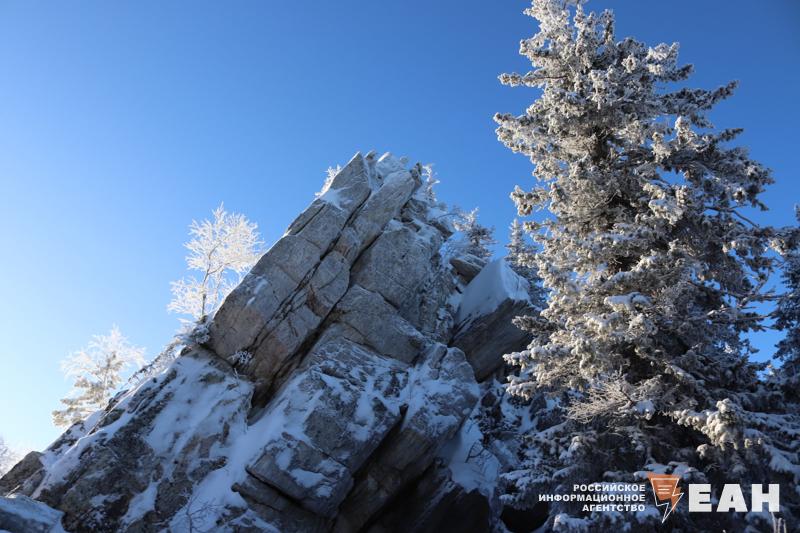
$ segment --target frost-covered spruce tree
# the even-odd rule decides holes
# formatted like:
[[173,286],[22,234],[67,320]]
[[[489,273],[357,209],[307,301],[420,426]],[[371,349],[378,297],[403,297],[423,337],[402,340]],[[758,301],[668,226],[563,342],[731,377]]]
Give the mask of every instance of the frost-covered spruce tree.
[[[783,280],[786,287],[786,291],[779,301],[775,314],[777,328],[785,332],[785,336],[777,345],[776,357],[782,364],[777,370],[778,381],[784,394],[796,402],[800,402],[800,245],[788,250],[784,254]],[[797,218],[800,223],[800,206],[797,210]]]
[[542,307],[545,299],[544,292],[541,286],[541,280],[538,275],[535,263],[536,250],[532,243],[526,241],[526,235],[522,224],[515,218],[510,227],[509,241],[505,248],[509,251],[506,256],[506,260],[514,271],[528,281],[530,285],[530,294],[532,301],[537,308]]
[[507,251],[506,260],[515,272],[526,279],[536,276],[536,269],[534,264],[535,256],[535,250],[532,244],[525,241],[525,233],[522,224],[515,217],[509,229],[509,241],[506,247]]
[[[512,194],[521,217],[546,208],[551,216],[544,221],[527,223],[542,248],[535,258],[549,296],[541,327],[528,349],[506,358],[519,369],[508,385],[510,393],[529,398],[545,391],[557,399],[551,412],[540,414],[540,426],[532,433],[525,467],[509,475],[509,502],[524,506],[538,491],[569,490],[574,482],[636,479],[634,472],[646,470],[681,473],[685,480],[709,479],[718,489],[724,483],[782,482],[784,510],[797,510],[798,459],[778,426],[795,420],[790,415],[770,410],[769,397],[757,375],[761,367],[748,361],[752,349],[744,334],[764,327],[754,306],[767,299],[763,287],[774,265],[766,251],[774,230],[759,227],[741,213],[742,207],[764,208],[758,196],[772,180],[769,170],[749,158],[744,148],[728,146],[740,130],[714,131],[705,113],[733,93],[734,82],[714,90],[667,88],[689,76],[692,67],[677,65],[678,44],[649,47],[631,38],[616,41],[612,12],[586,14],[579,3],[562,0],[538,0],[525,12],[539,21],[540,33],[521,42],[520,53],[530,59],[534,69],[526,74],[504,74],[500,78],[505,85],[541,88],[541,96],[520,116],[496,114],[498,138],[509,148],[530,158],[539,184],[526,191],[518,187]],[[551,507],[555,529],[600,527],[635,517],[611,513],[586,514],[563,503]],[[741,515],[688,516],[684,513],[670,521],[737,520]],[[661,521],[655,510],[635,518]]]
[[123,375],[126,370],[141,367],[144,362],[144,349],[133,346],[122,334],[117,326],[113,326],[108,335],[95,335],[87,347],[68,356],[61,364],[66,376],[75,378],[73,389],[70,395],[60,400],[65,408],[51,412],[55,426],[66,427],[83,420],[96,411],[105,407],[112,396],[124,382]]
[[494,228],[490,228],[482,225],[478,222],[478,208],[474,208],[471,212],[458,212],[453,223],[455,229],[464,235],[458,247],[460,252],[470,254],[484,260],[490,259],[492,255],[490,247],[496,243],[493,237]]

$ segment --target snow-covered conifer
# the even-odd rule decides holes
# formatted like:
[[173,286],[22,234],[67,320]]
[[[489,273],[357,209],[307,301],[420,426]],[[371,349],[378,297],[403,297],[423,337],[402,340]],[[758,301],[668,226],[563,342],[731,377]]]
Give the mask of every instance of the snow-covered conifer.
[[[506,356],[519,372],[510,378],[509,392],[528,398],[546,391],[557,400],[530,438],[529,459],[524,468],[507,476],[512,486],[508,500],[519,505],[538,491],[568,491],[574,481],[632,480],[636,471],[677,472],[692,480],[708,479],[715,485],[766,479],[792,487],[800,480],[797,453],[775,427],[794,421],[789,413],[762,413],[768,406],[757,374],[762,367],[748,361],[752,349],[745,335],[764,326],[755,306],[768,299],[763,287],[774,265],[766,250],[775,230],[757,226],[741,212],[744,207],[764,208],[758,196],[772,180],[769,170],[748,157],[746,149],[728,146],[740,130],[714,131],[705,114],[733,92],[734,82],[713,90],[672,88],[691,74],[691,67],[677,64],[678,44],[650,47],[631,38],[616,40],[612,12],[585,13],[580,2],[565,0],[535,0],[526,13],[539,21],[540,33],[521,42],[520,53],[530,59],[534,69],[526,74],[504,74],[500,78],[505,85],[541,88],[541,96],[520,116],[497,114],[498,138],[512,150],[530,157],[539,184],[528,190],[517,187],[512,196],[521,217],[546,208],[551,215],[542,222],[526,222],[541,248],[535,259],[549,297],[542,317],[547,335],[536,335],[528,350]],[[632,517],[612,513],[583,514],[580,527],[601,528]],[[550,512],[581,515],[581,509],[557,502]],[[786,508],[797,512],[797,494],[785,496]],[[684,514],[672,522],[695,520],[693,528],[706,518]],[[737,520],[716,515],[713,520]]]
[[506,258],[509,264],[515,272],[530,282],[530,290],[532,301],[538,307],[542,306],[545,298],[540,279],[537,272],[535,261],[536,250],[532,243],[526,241],[526,237],[523,226],[516,217],[510,227],[509,241],[506,247],[508,251]]
[[214,313],[227,295],[261,256],[261,244],[256,225],[248,220],[244,215],[226,212],[221,204],[213,213],[213,220],[193,221],[190,227],[191,240],[185,245],[190,252],[186,259],[189,270],[199,271],[199,276],[192,275],[172,283],[173,298],[168,307],[170,311],[190,316],[193,322],[202,322],[208,316]]
[[[784,391],[794,399],[800,402],[800,337],[800,245],[786,251],[783,258],[783,279],[786,291],[779,301],[775,314],[776,319],[775,326],[785,332],[785,336],[777,345],[776,357],[782,364],[777,371],[781,379]],[[798,222],[800,220],[800,207],[797,211]]]
[[466,213],[458,211],[453,223],[455,229],[463,234],[462,240],[460,242],[460,252],[470,254],[487,261],[493,255],[490,247],[496,243],[493,237],[494,228],[490,228],[482,225],[478,222],[478,208],[475,208],[471,211]]
[[75,378],[72,393],[60,401],[65,407],[52,413],[54,425],[66,427],[85,419],[90,414],[105,407],[112,396],[124,381],[123,374],[128,370],[141,367],[144,362],[144,349],[131,345],[126,337],[124,337],[117,326],[113,326],[108,335],[95,335],[86,348],[81,349],[68,356],[62,363],[62,368],[66,376]]

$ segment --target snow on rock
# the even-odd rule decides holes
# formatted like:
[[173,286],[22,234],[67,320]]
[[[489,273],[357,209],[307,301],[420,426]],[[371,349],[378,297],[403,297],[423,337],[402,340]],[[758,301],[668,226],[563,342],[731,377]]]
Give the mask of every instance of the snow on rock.
[[19,495],[7,498],[0,497],[0,530],[18,533],[64,533],[60,523],[60,519],[63,513],[49,507],[42,503],[25,496]]
[[495,380],[487,381],[481,384],[481,400],[477,403],[457,434],[440,450],[439,455],[453,482],[467,492],[475,490],[483,494],[492,506],[498,506],[499,502],[501,473],[510,465],[514,464],[520,441],[513,436],[526,434],[535,424],[533,412],[541,407],[522,402],[514,401],[505,391],[504,385]]
[[516,316],[533,314],[534,310],[529,294],[530,285],[526,280],[514,272],[505,260],[499,259],[487,264],[467,286],[461,298],[456,319],[457,325],[452,344],[465,352],[478,380],[484,380],[503,365],[503,354],[519,351],[526,346],[531,337],[515,326],[512,321]]
[[[250,383],[239,380],[228,364],[209,352],[198,348],[181,357],[163,374],[142,384],[123,396],[106,410],[91,429],[68,447],[52,447],[42,456],[43,476],[30,495],[63,511],[65,528],[104,531],[118,528],[163,527],[193,499],[193,483],[226,466],[231,481],[244,475],[244,464],[237,465],[230,452],[233,441],[247,431],[247,412],[253,388]],[[250,457],[259,451],[249,449]]]
[[489,451],[485,448],[484,437],[477,420],[471,419],[464,423],[458,433],[441,451],[440,455],[449,469],[453,481],[459,485],[467,491],[477,490],[491,500],[495,495],[501,466],[499,460]]
[[479,392],[470,367],[461,351],[441,344],[435,344],[422,354],[420,362],[408,372],[409,383],[401,396],[406,412],[390,439],[382,444],[379,454],[372,459],[360,474],[351,492],[341,506],[336,525],[336,531],[358,531],[366,524],[375,519],[390,501],[424,472],[431,465],[440,449],[456,432],[471,411]]
[[400,394],[407,379],[402,365],[398,362],[381,356],[345,339],[332,339],[323,342],[312,350],[305,364],[275,397],[262,418],[283,420],[279,430],[265,440],[264,453],[247,469],[250,474],[297,500],[309,510],[323,516],[332,516],[352,485],[355,473],[400,418]]
[[377,530],[402,531],[503,531],[500,516],[503,509],[500,497],[502,493],[501,474],[517,462],[519,441],[518,436],[528,431],[533,423],[531,413],[537,406],[512,401],[498,381],[486,381],[480,385],[481,398],[460,428],[436,453],[436,460],[422,475],[407,494],[382,511],[379,517]]
[[530,287],[528,281],[516,274],[504,259],[496,259],[487,264],[465,289],[458,312],[457,321],[462,324],[493,312],[506,300],[525,302],[530,303],[529,291]]

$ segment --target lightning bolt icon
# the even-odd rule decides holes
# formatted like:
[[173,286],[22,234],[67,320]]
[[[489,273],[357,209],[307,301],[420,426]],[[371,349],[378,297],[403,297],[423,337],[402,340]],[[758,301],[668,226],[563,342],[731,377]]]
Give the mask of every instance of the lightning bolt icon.
[[683,495],[678,484],[680,480],[680,476],[676,475],[648,473],[646,474],[651,483],[655,500],[655,504],[657,508],[664,507],[664,515],[661,522],[664,523],[673,510],[676,508],[677,504]]

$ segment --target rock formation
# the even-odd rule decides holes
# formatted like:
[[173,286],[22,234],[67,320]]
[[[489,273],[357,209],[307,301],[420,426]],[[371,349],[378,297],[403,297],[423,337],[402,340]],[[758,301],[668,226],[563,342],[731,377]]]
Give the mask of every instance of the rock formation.
[[66,531],[300,531],[490,531],[501,514],[496,492],[498,474],[515,459],[501,438],[487,445],[489,435],[482,412],[497,404],[499,386],[489,378],[502,364],[502,352],[523,349],[527,339],[509,324],[513,316],[530,311],[523,280],[501,263],[483,264],[470,257],[442,257],[442,245],[452,234],[446,215],[419,191],[421,170],[391,156],[356,155],[333,179],[328,190],[309,205],[225,301],[217,313],[165,371],[113,399],[107,408],[71,428],[43,453],[31,453],[0,481],[0,529],[13,529],[33,506],[43,507],[42,519],[25,531],[48,531],[46,524],[60,523]]

